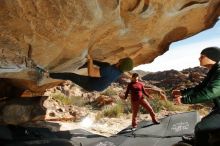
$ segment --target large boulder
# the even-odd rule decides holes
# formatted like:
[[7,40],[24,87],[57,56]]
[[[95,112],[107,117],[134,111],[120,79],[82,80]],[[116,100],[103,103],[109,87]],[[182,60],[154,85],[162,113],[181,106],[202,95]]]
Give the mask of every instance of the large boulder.
[[[215,24],[220,14],[220,0],[171,0],[167,1],[151,0],[0,0],[0,78],[7,78],[12,85],[19,84],[19,87],[33,91],[38,90],[38,77],[35,71],[35,64],[50,71],[62,72],[67,71],[77,71],[78,67],[85,63],[88,51],[94,59],[115,63],[118,59],[129,56],[136,53],[134,57],[135,66],[145,63],[150,63],[158,56],[167,51],[171,43],[191,36],[211,27]],[[48,87],[46,86],[41,89]]]

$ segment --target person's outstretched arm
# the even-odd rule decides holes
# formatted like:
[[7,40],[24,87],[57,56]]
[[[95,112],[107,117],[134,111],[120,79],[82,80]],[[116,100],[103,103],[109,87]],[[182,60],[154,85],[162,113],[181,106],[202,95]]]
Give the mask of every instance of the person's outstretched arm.
[[142,90],[143,94],[149,98],[153,98],[149,93],[145,91],[143,84],[142,86]]
[[127,87],[125,94],[124,99],[127,99],[130,89],[130,84],[128,84]]
[[93,60],[89,54],[88,57],[88,76],[95,77],[100,77],[100,72],[99,68],[94,67]]

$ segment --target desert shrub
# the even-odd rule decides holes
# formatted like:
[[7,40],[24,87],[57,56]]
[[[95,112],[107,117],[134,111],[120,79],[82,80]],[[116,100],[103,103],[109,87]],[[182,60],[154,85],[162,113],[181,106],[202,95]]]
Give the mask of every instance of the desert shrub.
[[86,105],[87,103],[87,102],[83,97],[79,96],[72,96],[70,97],[72,101],[72,103],[73,105],[81,107],[82,106]]
[[102,117],[103,119],[103,115],[102,112],[100,112],[96,114],[95,119],[97,121],[99,121]]
[[59,93],[55,93],[51,95],[52,98],[60,103],[60,104],[65,105],[70,105],[83,106],[87,103],[86,102],[81,96],[73,96],[69,97],[63,94],[58,92]]
[[130,100],[128,100],[125,102],[120,103],[123,104],[124,112],[126,114],[128,114],[132,112],[131,105],[131,104]]
[[104,110],[96,115],[96,120],[97,120],[103,117],[111,117],[109,118],[117,117],[121,116],[125,111],[126,107],[125,104],[120,101],[118,101],[115,105],[106,107],[107,108],[103,109]]
[[[155,95],[153,99],[150,99],[148,100],[150,104],[155,112],[160,112],[161,110],[174,111],[181,111],[182,109],[183,108],[179,105],[175,105],[172,101],[166,100],[167,101],[163,100],[159,100],[161,99],[159,97]],[[148,113],[142,106],[141,111],[143,113]]]
[[61,93],[55,93],[51,95],[52,98],[57,101],[61,104],[66,105],[71,105],[72,103],[72,102],[71,98],[68,97]]
[[104,117],[118,117],[124,112],[124,108],[122,104],[117,104],[113,106],[105,109],[103,112]]
[[107,88],[102,94],[102,95],[111,96],[117,95],[117,91],[116,91],[112,88]]
[[166,100],[168,101],[160,100],[159,103],[163,108],[161,109],[164,109],[168,111],[181,111],[182,109],[183,108],[179,105],[175,105],[172,101]]

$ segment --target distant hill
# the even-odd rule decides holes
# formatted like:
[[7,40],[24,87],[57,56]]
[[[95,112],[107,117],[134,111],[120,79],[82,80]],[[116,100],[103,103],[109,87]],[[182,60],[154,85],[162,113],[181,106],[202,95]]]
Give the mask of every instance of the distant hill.
[[148,72],[141,70],[133,70],[129,72],[134,73],[138,73],[140,77],[142,77],[152,72]]
[[185,69],[181,71],[173,70],[161,71],[152,73],[152,72],[147,74],[142,77],[142,79],[150,83],[151,84],[161,88],[165,90],[170,90],[178,88],[180,89],[188,87],[194,86],[200,82],[204,77],[207,74],[208,70],[204,68],[200,67],[193,67],[195,68],[191,68]]

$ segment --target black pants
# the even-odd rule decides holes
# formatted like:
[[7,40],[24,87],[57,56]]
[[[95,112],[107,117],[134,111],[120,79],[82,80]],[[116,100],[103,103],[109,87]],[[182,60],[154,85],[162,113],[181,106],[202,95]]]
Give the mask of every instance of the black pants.
[[214,111],[213,111],[205,117],[198,123],[197,124],[195,128],[195,146],[208,146],[209,144],[208,145],[209,134],[211,131],[215,131],[220,129],[220,111],[216,110]]
[[84,89],[88,91],[102,91],[107,88],[107,87],[101,77],[93,77],[81,75],[73,73],[50,73],[49,75],[50,77],[55,79],[70,80],[76,84],[80,86]]

